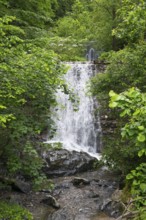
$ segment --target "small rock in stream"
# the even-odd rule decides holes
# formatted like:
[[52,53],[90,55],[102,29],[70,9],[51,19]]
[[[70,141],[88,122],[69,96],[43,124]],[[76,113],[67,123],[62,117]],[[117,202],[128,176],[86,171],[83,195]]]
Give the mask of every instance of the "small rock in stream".
[[90,183],[90,181],[84,178],[76,177],[72,180],[73,185],[79,187],[86,185],[89,185]]
[[60,207],[60,205],[53,196],[49,195],[45,197],[48,197],[44,199],[40,202],[43,203],[44,203],[44,204],[52,206],[54,208],[59,209]]

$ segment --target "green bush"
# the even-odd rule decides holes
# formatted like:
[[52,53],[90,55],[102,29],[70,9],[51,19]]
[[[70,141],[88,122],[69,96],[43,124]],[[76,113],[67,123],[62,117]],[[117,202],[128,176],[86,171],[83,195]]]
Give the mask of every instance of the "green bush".
[[0,219],[3,220],[33,220],[33,217],[31,213],[27,210],[18,205],[13,204],[4,202],[0,202]]
[[49,133],[52,137],[54,123],[51,118],[52,114],[52,108],[57,105],[55,94],[57,89],[64,86],[63,76],[65,72],[64,68],[53,51],[42,48],[29,43],[19,37],[23,31],[21,28],[17,27],[12,24],[16,19],[13,17],[6,16],[0,19],[0,70],[0,137],[1,142],[0,151],[0,156],[1,164],[8,170],[8,174],[16,175],[17,173],[21,173],[34,180],[38,178],[41,174],[41,169],[43,165],[43,161],[39,154],[39,148],[42,149],[39,143],[40,137],[44,130],[49,130]]
[[[120,115],[121,117],[125,117],[127,118],[127,122],[123,128],[121,129],[121,133],[122,139],[127,140],[128,140],[131,145],[136,158],[139,163],[137,167],[130,172],[127,176],[127,180],[130,184],[131,188],[131,196],[133,199],[134,209],[138,210],[137,211],[136,219],[143,220],[145,219],[146,215],[146,208],[145,210],[146,202],[146,162],[145,164],[146,158],[146,118],[145,120],[146,112],[146,93],[141,93],[139,89],[135,88],[130,88],[130,89],[122,93],[118,94],[112,91],[110,91],[110,107],[113,108],[119,108],[122,110]],[[130,151],[126,151],[127,155],[128,156],[130,161],[131,157]],[[141,158],[141,160],[138,159]]]

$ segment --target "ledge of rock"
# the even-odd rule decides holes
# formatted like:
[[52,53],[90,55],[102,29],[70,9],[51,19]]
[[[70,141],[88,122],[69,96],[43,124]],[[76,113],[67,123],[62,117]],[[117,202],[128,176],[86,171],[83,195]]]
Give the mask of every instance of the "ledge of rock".
[[43,170],[48,177],[67,176],[86,171],[91,170],[93,169],[95,161],[97,164],[97,159],[91,156],[85,152],[69,151],[65,149],[60,149],[62,150],[49,150],[47,153],[46,152],[44,157],[45,163]]

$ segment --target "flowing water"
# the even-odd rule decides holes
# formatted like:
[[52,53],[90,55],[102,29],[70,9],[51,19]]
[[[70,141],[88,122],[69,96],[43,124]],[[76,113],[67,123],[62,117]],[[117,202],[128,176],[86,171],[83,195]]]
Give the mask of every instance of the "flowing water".
[[100,143],[101,130],[99,117],[95,116],[95,107],[97,110],[98,104],[92,97],[87,94],[87,84],[89,80],[96,72],[95,67],[96,66],[89,62],[83,63],[79,63],[67,63],[70,67],[68,71],[65,76],[65,79],[71,92],[75,93],[76,100],[75,102],[71,102],[69,94],[65,94],[59,89],[56,95],[59,106],[56,110],[56,115],[55,119],[56,127],[56,133],[53,139],[48,141],[52,143],[55,142],[61,142],[66,149],[70,150],[85,151],[95,156],[96,153],[100,151],[101,144]]

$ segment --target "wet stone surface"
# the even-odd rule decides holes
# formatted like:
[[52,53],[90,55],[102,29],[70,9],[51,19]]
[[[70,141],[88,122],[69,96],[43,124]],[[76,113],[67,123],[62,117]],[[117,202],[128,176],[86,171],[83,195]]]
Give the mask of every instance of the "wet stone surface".
[[[0,192],[0,199],[13,202],[21,205],[29,210],[33,215],[35,220],[113,220],[117,218],[120,214],[117,207],[115,206],[116,202],[115,200],[116,196],[115,194],[118,190],[119,183],[118,182],[118,176],[111,173],[101,168],[96,171],[90,171],[74,175],[75,176],[57,177],[52,179],[54,183],[54,190],[50,192],[46,190],[39,192],[32,192],[26,193],[18,192],[14,191]],[[78,184],[74,184],[74,180],[78,182]],[[114,195],[114,201],[113,198],[113,193]]]
[[[115,213],[110,204],[112,200],[112,195],[118,187],[117,177],[109,172],[100,169],[99,171],[89,172],[84,173],[76,176],[66,177],[62,177],[54,179],[55,184],[55,188],[53,192],[53,195],[57,200],[60,205],[60,209],[51,213],[51,214],[48,213],[46,220],[97,220],[95,219],[102,220],[106,220],[114,219],[121,214],[118,212]],[[84,179],[88,180],[88,184],[82,184],[77,186],[73,184],[73,180],[78,178],[83,180]],[[109,204],[108,209],[106,208]]]
[[97,163],[97,159],[91,156],[85,152],[70,151],[63,149],[59,149],[61,150],[50,150],[46,152],[43,158],[45,162],[45,164],[43,168],[44,173],[46,174],[48,178],[54,177],[65,176],[73,175],[77,173],[84,172],[89,170],[93,170],[94,163]]

